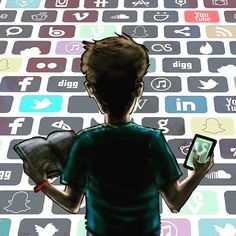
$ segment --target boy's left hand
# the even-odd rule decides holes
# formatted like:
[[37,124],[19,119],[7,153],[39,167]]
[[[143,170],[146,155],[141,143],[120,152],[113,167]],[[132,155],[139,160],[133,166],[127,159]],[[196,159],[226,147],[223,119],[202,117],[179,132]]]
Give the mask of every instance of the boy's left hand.
[[47,169],[49,168],[50,162],[49,160],[48,160],[44,162],[38,169],[34,170],[31,168],[30,167],[29,163],[26,161],[23,162],[23,167],[25,174],[29,176],[36,184],[40,184],[41,183],[47,179]]

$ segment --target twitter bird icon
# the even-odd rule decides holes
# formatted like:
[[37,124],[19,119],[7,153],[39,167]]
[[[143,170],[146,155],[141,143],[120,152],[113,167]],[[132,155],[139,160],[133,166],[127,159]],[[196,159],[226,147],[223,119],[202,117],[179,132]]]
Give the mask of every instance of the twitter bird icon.
[[219,83],[212,79],[210,79],[207,81],[199,80],[199,81],[201,84],[201,86],[198,86],[199,89],[208,90],[215,88]]
[[52,223],[48,223],[44,228],[38,225],[35,225],[35,231],[36,231],[38,236],[54,236],[55,233],[59,231]]

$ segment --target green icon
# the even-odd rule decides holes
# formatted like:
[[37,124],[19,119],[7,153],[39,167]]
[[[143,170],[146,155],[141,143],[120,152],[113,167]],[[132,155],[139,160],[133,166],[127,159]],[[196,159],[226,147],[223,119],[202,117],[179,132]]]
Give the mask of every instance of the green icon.
[[105,25],[107,26],[101,25],[82,25],[80,29],[80,37],[83,38],[88,38],[92,39],[97,38],[104,38],[108,37],[115,36],[116,29],[115,25]]

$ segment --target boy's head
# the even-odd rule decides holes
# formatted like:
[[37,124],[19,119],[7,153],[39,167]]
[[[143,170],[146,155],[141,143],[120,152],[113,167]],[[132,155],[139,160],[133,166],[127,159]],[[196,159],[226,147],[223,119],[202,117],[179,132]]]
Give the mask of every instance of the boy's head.
[[128,111],[137,97],[141,96],[143,85],[142,80],[147,71],[149,64],[149,60],[146,47],[133,41],[133,39],[127,35],[127,37],[116,34],[119,36],[110,37],[100,40],[92,42],[83,41],[84,47],[86,49],[81,58],[81,70],[84,75],[85,73],[86,80],[85,84],[90,95],[95,96],[103,111],[107,114],[111,114],[116,117],[120,117]]

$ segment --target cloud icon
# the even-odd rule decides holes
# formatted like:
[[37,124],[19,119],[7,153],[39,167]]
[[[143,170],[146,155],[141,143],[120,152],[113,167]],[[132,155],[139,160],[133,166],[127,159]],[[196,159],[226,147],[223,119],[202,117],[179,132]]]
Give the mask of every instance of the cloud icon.
[[211,179],[230,179],[232,177],[231,174],[230,174],[223,170],[217,170],[219,171],[212,172],[208,174],[206,174],[206,178]]
[[129,19],[130,17],[128,15],[124,14],[118,14],[120,15],[116,15],[109,17],[112,19]]
[[40,55],[41,54],[41,50],[37,47],[34,47],[30,48],[26,48],[26,49],[21,51],[20,54],[25,57],[31,57],[33,55]]
[[230,74],[236,74],[236,66],[231,64],[228,65],[224,66],[223,66],[217,69],[217,70],[219,73],[228,74],[230,71]]
[[6,59],[1,59],[0,62],[0,71],[2,71],[6,70],[10,68],[9,63],[10,62]]

